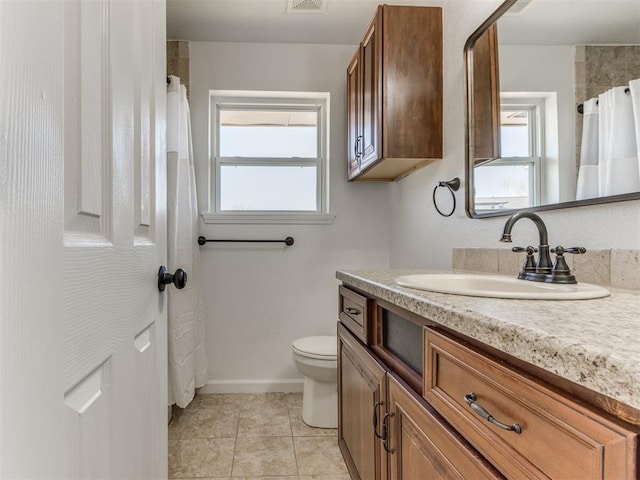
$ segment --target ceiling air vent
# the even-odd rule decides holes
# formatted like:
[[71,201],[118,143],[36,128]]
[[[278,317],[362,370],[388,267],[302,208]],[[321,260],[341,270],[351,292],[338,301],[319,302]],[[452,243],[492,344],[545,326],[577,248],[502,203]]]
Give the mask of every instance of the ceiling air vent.
[[328,0],[288,0],[287,7],[287,13],[321,13],[325,10]]

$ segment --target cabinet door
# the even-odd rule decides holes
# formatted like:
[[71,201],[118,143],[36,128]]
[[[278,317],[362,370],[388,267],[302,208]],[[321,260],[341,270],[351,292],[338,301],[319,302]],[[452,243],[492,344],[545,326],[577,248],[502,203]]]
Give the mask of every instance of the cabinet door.
[[382,446],[382,441],[376,435],[374,429],[374,420],[379,434],[386,405],[386,371],[346,329],[339,323],[338,328],[339,345],[338,355],[339,369],[338,380],[339,402],[339,445],[353,480],[385,480],[387,476],[386,454]]
[[377,14],[366,33],[361,47],[362,97],[362,124],[361,169],[380,158],[381,122],[381,104],[380,100],[381,88],[381,48],[380,39],[382,12],[382,7],[379,7]]
[[360,154],[362,146],[361,124],[362,122],[362,95],[361,72],[359,59],[361,52],[360,47],[347,68],[347,100],[348,104],[347,111],[348,135],[347,145],[348,149],[347,153],[348,165],[347,163],[349,181],[360,172]]
[[390,452],[390,480],[455,479],[459,480],[466,479],[499,479],[504,478],[496,471],[458,434],[449,428],[434,410],[410,391],[405,384],[394,376],[388,375],[389,401],[389,438],[386,445]]

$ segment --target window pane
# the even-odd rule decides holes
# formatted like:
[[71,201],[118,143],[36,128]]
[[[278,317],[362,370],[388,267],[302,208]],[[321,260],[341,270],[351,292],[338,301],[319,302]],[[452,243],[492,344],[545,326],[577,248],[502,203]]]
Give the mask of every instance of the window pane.
[[221,110],[220,115],[220,130],[219,155],[223,157],[264,157],[287,158],[295,157],[308,158],[314,158],[319,157],[317,139],[317,111],[291,111]]
[[524,208],[532,205],[530,187],[530,177],[533,173],[533,167],[529,164],[524,165],[488,165],[474,168],[475,202],[477,210],[494,210]]
[[317,211],[316,185],[317,179],[317,169],[315,165],[309,166],[258,166],[222,165],[220,182],[221,188],[221,211]]
[[529,157],[533,155],[530,151],[530,118],[529,111],[515,111],[503,110],[501,113],[501,127],[500,131],[501,137],[501,153],[502,157]]

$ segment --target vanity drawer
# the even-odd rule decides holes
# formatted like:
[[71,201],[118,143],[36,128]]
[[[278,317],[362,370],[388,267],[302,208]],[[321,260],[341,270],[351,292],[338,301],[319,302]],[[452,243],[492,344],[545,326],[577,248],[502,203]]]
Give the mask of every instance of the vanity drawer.
[[363,296],[341,285],[339,288],[339,318],[346,327],[355,335],[366,344],[368,341],[368,322],[370,307],[370,300]]
[[[612,421],[493,359],[438,332],[425,328],[424,385],[423,396],[444,417],[477,449],[509,478],[562,479],[636,479],[636,466],[635,458],[637,434]],[[494,419],[503,423],[502,429],[481,416],[482,409]],[[519,433],[504,428],[517,428],[521,429]],[[465,396],[475,404],[475,412]]]

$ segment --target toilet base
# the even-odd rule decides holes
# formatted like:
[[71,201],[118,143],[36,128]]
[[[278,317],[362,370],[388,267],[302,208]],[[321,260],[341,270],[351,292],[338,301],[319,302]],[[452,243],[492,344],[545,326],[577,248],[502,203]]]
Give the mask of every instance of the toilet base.
[[338,405],[337,382],[322,382],[305,377],[304,384],[302,414],[303,422],[311,427],[326,428],[337,428],[338,424]]

